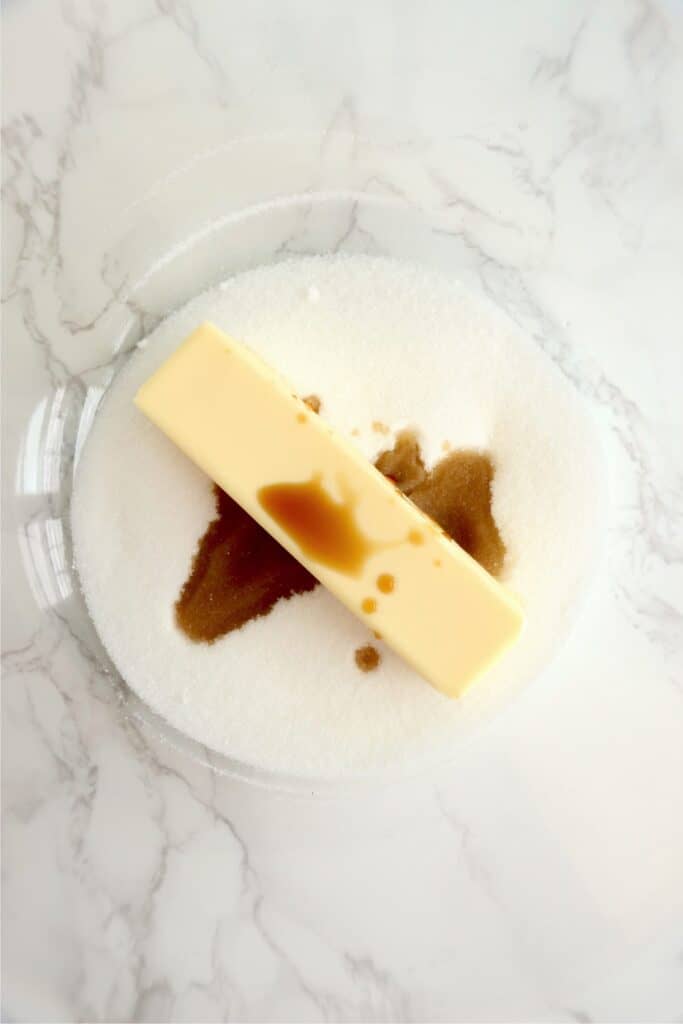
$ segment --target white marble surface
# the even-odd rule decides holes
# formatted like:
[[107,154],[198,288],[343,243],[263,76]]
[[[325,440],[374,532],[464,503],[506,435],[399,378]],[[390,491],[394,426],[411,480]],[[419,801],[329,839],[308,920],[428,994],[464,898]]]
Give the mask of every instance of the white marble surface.
[[[4,7],[4,437],[3,1002],[8,1020],[493,1021],[679,1021],[683,1013],[683,175],[683,11],[677,1],[465,3],[147,0],[13,0]],[[167,220],[148,216],[145,196],[202,153],[246,135],[321,131],[320,152],[328,173],[361,160],[361,139],[388,139],[394,160],[375,186],[442,209],[471,259],[474,279],[534,334],[585,394],[605,433],[612,497],[605,561],[573,637],[541,679],[476,738],[441,778],[327,798],[271,793],[225,779],[150,738],[127,721],[57,599],[40,609],[22,558],[38,528],[59,533],[62,513],[48,484],[26,470],[27,430],[46,396],[80,394],[112,356],[113,339],[137,336],[167,308],[167,299],[129,285],[186,227],[185,217],[206,195],[188,195]]]

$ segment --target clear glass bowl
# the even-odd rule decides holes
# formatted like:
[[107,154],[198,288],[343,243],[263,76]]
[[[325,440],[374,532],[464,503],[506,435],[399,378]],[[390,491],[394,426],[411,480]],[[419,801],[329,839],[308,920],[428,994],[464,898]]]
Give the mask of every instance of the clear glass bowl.
[[490,260],[469,238],[462,212],[444,196],[435,204],[436,186],[426,173],[421,157],[407,148],[369,143],[349,135],[329,135],[294,139],[278,137],[244,139],[195,156],[126,209],[106,258],[106,273],[117,289],[117,306],[106,322],[110,333],[80,353],[80,371],[26,412],[16,472],[16,500],[47,494],[47,512],[23,522],[21,557],[33,593],[43,615],[58,615],[111,682],[123,712],[159,737],[220,773],[275,788],[319,792],[338,787],[338,783],[273,774],[213,752],[171,727],[133,693],[108,657],[87,614],[72,556],[69,517],[70,496],[75,466],[104,391],[140,339],[162,319],[198,293],[247,268],[297,255],[342,252],[391,256],[420,262],[459,277],[474,290],[496,299],[485,272]]

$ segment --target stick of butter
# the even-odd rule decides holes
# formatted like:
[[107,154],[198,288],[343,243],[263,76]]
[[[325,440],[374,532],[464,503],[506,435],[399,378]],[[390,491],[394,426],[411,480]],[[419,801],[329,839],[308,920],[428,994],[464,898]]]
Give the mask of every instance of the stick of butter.
[[134,401],[144,414],[338,598],[443,693],[455,698],[518,638],[524,617],[515,599],[434,523],[396,489],[365,457],[293,394],[291,388],[252,352],[207,322],[196,330],[140,389]]

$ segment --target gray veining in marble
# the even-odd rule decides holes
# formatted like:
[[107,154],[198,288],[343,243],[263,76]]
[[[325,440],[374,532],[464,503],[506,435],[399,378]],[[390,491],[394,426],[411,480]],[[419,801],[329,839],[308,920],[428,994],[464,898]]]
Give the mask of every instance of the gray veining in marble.
[[[683,10],[677,0],[442,3],[152,0],[16,0],[4,6],[3,372],[3,1002],[12,1020],[461,1021],[676,1021],[683,1015],[683,328]],[[468,745],[441,778],[323,798],[270,792],[226,779],[150,734],[123,712],[86,635],[74,624],[63,496],[57,485],[78,442],[74,414],[169,307],[169,286],[181,302],[198,284],[179,270],[172,283],[150,271],[176,241],[212,219],[216,168],[235,159],[234,208],[252,185],[238,173],[245,140],[277,133],[314,139],[317,160],[291,172],[291,188],[341,187],[341,169],[364,191],[439,210],[473,282],[532,334],[585,396],[603,434],[610,471],[610,518],[603,563],[572,637],[540,680]],[[335,227],[329,243],[347,246],[372,227],[358,208]],[[305,211],[282,229],[281,251],[299,251],[309,243]],[[36,569],[36,550],[52,552],[50,572]],[[37,468],[36,445],[49,455]]]

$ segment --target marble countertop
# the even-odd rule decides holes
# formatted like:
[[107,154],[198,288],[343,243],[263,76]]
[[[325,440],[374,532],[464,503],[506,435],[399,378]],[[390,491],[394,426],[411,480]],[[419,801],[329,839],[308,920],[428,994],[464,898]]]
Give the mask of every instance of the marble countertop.
[[[683,1013],[683,331],[683,14],[677,1],[464,3],[159,0],[14,0],[4,6],[4,374],[3,1003],[9,1020],[462,1021],[677,1021]],[[21,559],[43,499],[18,487],[15,469],[32,415],[49,393],[87,378],[127,317],[142,334],[160,312],[127,298],[122,275],[161,227],[136,211],[150,187],[213,146],[263,132],[332,132],[352,140],[389,138],[427,170],[400,183],[404,194],[447,207],[484,287],[540,341],[582,390],[604,432],[612,488],[606,555],[572,640],[538,681],[476,737],[438,778],[329,796],[279,794],[226,779],[142,732],[120,712],[114,696],[58,608],[39,608]],[[131,253],[113,249],[118,224],[132,213]]]

